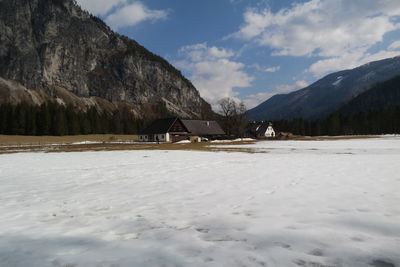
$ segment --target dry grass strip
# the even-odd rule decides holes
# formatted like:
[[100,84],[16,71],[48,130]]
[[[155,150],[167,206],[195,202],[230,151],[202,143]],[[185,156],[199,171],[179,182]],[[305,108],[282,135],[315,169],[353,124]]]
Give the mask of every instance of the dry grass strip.
[[70,144],[78,142],[119,142],[138,141],[138,135],[122,135],[102,134],[97,135],[86,135],[64,136],[29,136],[7,135],[0,135],[0,146],[9,146],[13,145],[17,146],[30,145],[30,146],[37,145],[60,144]]
[[[0,135],[0,154],[16,153],[23,152],[73,152],[96,151],[140,150],[184,150],[199,151],[222,152],[266,153],[266,151],[260,151],[256,149],[239,147],[242,145],[254,144],[259,141],[242,141],[232,142],[210,143],[209,142],[181,144],[161,143],[162,144],[150,143],[129,143],[137,140],[137,135],[94,135],[64,136],[60,137],[54,136],[14,136]],[[339,136],[337,137],[295,137],[289,140],[306,141],[337,140],[376,138],[378,136]],[[95,143],[84,143],[86,142],[97,142]],[[234,145],[238,147],[229,147]]]

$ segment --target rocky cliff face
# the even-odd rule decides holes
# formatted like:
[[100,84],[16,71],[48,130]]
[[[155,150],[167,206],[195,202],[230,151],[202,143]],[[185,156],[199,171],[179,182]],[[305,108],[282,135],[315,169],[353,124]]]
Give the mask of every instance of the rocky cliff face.
[[82,10],[73,0],[0,0],[0,76],[8,81],[17,81],[25,87],[35,91],[46,89],[50,97],[57,93],[53,88],[62,88],[81,98],[99,97],[111,102],[124,102],[129,104],[139,116],[145,116],[141,107],[148,105],[157,105],[161,103],[173,113],[184,116],[195,117],[200,117],[202,113],[211,111],[210,107],[200,96],[198,92],[191,83],[177,70],[162,58],[150,52],[136,42],[114,32],[99,19]]

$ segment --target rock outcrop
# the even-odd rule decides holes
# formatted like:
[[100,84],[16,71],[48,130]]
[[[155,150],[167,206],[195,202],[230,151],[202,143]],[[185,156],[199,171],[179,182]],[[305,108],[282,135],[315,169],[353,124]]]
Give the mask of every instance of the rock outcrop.
[[[0,74],[4,88],[4,83],[8,83],[8,88],[13,84],[19,83],[17,89],[31,90],[39,94],[49,97],[59,96],[63,90],[69,93],[89,105],[97,105],[95,99],[100,98],[109,103],[125,103],[131,106],[132,110],[140,117],[146,116],[146,107],[161,105],[176,115],[194,118],[200,117],[205,113],[211,112],[211,106],[204,101],[190,81],[164,59],[152,53],[133,40],[115,33],[102,21],[83,10],[72,0],[1,0],[0,5]],[[0,99],[14,99],[4,96]]]

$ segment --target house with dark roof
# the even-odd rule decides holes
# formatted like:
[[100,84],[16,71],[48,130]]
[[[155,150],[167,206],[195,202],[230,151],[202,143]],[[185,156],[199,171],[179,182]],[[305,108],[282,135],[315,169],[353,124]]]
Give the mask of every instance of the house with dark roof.
[[271,122],[267,123],[263,122],[258,128],[256,132],[257,132],[257,138],[272,138],[276,136],[275,131]]
[[145,142],[175,142],[183,140],[197,140],[203,137],[213,139],[225,135],[225,133],[220,126],[216,121],[190,120],[182,120],[178,118],[169,118],[165,119],[158,119],[141,132],[139,136],[139,140]]
[[276,133],[271,122],[260,122],[258,123],[251,123],[248,127],[246,131],[246,137],[257,138],[257,139],[272,138],[276,137]]

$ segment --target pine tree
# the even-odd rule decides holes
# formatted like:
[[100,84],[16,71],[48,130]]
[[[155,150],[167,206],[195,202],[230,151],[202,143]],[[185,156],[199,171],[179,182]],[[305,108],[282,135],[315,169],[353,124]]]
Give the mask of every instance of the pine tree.
[[51,133],[52,135],[61,136],[66,134],[67,132],[67,125],[66,121],[65,108],[62,106],[55,106],[53,107],[52,124],[52,129]]
[[3,104],[1,105],[0,106],[0,134],[5,134],[5,132],[7,124],[6,120],[8,111],[8,106]]
[[65,113],[66,113],[67,134],[70,135],[77,135],[81,134],[81,132],[78,115],[77,114],[74,110],[73,106],[67,106],[66,109]]
[[36,122],[37,117],[38,107],[36,106],[29,106],[27,109],[26,117],[26,121],[25,134],[27,135],[31,135],[33,136],[37,134],[37,120]]
[[51,122],[50,111],[48,105],[45,103],[41,105],[38,113],[37,114],[36,120],[37,122],[37,134],[42,136],[44,135],[48,135],[50,134]]

